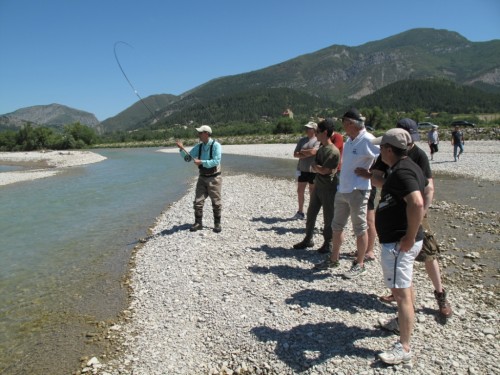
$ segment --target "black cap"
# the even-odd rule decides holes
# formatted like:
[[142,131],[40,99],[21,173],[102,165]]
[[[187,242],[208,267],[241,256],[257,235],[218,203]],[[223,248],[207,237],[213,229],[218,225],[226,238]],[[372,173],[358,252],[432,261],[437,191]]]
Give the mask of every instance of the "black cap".
[[418,131],[418,127],[417,123],[413,120],[409,118],[403,118],[398,121],[396,127],[399,128],[406,130],[411,136],[412,140],[415,142],[420,140],[420,136]]
[[351,108],[342,116],[342,119],[346,118],[353,119],[359,121],[363,121],[362,115],[360,113],[355,107]]

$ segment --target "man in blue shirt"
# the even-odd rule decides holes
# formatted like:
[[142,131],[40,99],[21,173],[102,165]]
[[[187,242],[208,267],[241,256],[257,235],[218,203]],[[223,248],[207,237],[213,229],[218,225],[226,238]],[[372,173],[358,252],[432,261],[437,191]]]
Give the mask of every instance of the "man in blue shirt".
[[191,226],[190,231],[197,231],[203,229],[202,220],[204,203],[207,197],[211,197],[214,219],[214,226],[213,231],[217,233],[221,232],[221,212],[222,208],[221,193],[222,182],[220,161],[222,152],[220,143],[211,138],[212,131],[210,127],[203,124],[200,128],[196,128],[200,142],[196,145],[188,152],[180,141],[176,141],[177,146],[180,150],[181,155],[187,163],[193,160],[199,169],[199,177],[197,183],[194,203],[195,219],[195,223]]

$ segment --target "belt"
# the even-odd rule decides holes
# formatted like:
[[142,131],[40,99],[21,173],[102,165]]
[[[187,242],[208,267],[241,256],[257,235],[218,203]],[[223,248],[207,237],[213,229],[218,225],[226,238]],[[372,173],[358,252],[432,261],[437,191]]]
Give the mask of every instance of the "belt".
[[201,177],[215,177],[220,175],[222,173],[220,172],[217,173],[208,175],[200,174]]

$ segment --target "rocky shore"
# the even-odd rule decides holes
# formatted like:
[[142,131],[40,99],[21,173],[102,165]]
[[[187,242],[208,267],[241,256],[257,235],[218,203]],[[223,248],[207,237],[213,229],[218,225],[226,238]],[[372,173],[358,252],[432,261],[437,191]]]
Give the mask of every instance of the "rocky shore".
[[[401,373],[422,374],[498,374],[500,369],[497,359],[500,353],[499,334],[498,245],[500,237],[498,205],[493,204],[490,212],[478,212],[452,200],[435,202],[431,218],[446,221],[446,232],[439,239],[443,252],[441,264],[445,272],[444,283],[456,314],[446,322],[439,318],[431,284],[421,263],[416,265],[417,314],[413,342],[414,357],[413,366],[388,367],[376,360],[376,354],[392,345],[397,337],[378,328],[378,319],[392,316],[397,308],[380,303],[376,296],[385,294],[379,262],[368,263],[368,272],[358,279],[346,280],[340,276],[350,267],[352,259],[343,255],[340,268],[332,271],[314,272],[312,266],[324,257],[313,250],[293,250],[292,245],[302,239],[305,221],[291,219],[296,207],[296,190],[294,181],[241,174],[224,177],[222,234],[212,233],[213,220],[208,203],[204,220],[205,230],[191,233],[193,188],[161,214],[143,245],[137,247],[129,280],[131,299],[129,308],[123,312],[123,319],[108,330],[106,337],[114,343],[116,352],[106,359],[93,358],[82,363],[82,373],[123,374],[385,374]],[[431,166],[451,174],[499,181],[499,142],[466,143],[466,153],[456,164],[444,143]],[[293,145],[223,146],[223,152],[263,156],[291,157]],[[348,226],[343,254],[355,248],[354,236]],[[482,275],[487,269],[494,274],[493,282],[485,283]],[[474,239],[486,239],[487,249],[474,247]],[[472,246],[461,248],[457,245],[462,237]],[[321,245],[321,236],[316,234],[316,248]],[[320,217],[316,227],[323,226]]]
[[106,158],[96,153],[87,151],[51,151],[45,152],[34,151],[30,152],[0,152],[0,164],[23,167],[23,170],[17,171],[4,172],[0,173],[0,186],[19,182],[51,177],[61,172],[66,168],[99,162],[106,159]]

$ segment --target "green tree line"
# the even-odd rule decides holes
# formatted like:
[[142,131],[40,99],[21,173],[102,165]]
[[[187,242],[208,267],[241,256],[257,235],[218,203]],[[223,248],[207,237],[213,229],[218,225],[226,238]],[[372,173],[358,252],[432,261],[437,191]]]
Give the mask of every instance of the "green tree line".
[[86,148],[96,143],[99,138],[95,130],[79,123],[75,123],[64,126],[62,131],[57,131],[52,128],[44,127],[34,127],[29,124],[24,126],[17,131],[11,130],[0,132],[0,151],[28,151],[48,149],[62,150],[71,149],[79,149]]
[[458,85],[450,81],[441,79],[425,79],[420,80],[405,80],[396,82],[385,87],[368,96],[363,97],[354,104],[359,107],[366,107],[371,108],[378,107],[385,112],[396,111],[412,112],[418,109],[425,109],[425,112],[437,112],[470,114],[485,113],[493,113],[500,112],[500,94],[486,92],[470,86],[464,86]]

